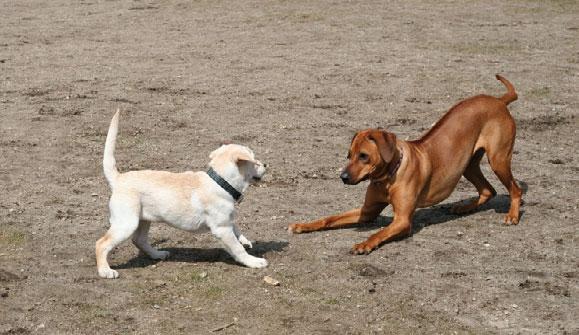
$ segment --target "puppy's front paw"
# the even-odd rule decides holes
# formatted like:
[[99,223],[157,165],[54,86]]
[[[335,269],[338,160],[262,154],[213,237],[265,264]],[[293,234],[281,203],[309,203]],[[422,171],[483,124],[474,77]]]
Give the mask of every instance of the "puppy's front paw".
[[170,253],[169,251],[157,250],[156,252],[151,254],[150,257],[151,259],[158,260],[163,260],[167,259],[170,255]]
[[99,269],[98,271],[98,275],[102,278],[111,279],[115,279],[119,277],[119,273],[115,270],[108,268],[110,269]]
[[245,259],[242,263],[246,266],[252,268],[262,268],[267,267],[268,263],[264,258],[260,258],[249,255],[248,254],[249,257]]
[[245,236],[241,235],[240,235],[238,240],[244,247],[250,249],[252,248],[252,244]]

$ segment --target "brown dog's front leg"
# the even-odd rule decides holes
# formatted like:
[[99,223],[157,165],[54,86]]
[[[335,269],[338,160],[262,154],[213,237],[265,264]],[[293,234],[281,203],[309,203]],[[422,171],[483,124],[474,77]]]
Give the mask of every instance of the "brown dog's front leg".
[[412,219],[413,210],[408,209],[397,211],[395,206],[393,222],[387,227],[372,235],[364,242],[354,245],[351,251],[352,254],[368,254],[378,247],[382,244],[393,240],[399,237],[405,236],[410,234],[412,230],[411,217]]
[[288,231],[291,233],[304,233],[327,229],[337,228],[355,224],[369,222],[375,219],[388,204],[376,204],[371,206],[365,206],[361,208],[352,210],[341,214],[328,217],[308,223],[296,223],[288,225]]

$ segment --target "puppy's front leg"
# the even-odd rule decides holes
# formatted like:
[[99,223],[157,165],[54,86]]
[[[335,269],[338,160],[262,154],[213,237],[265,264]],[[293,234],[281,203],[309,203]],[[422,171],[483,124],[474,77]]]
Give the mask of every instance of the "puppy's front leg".
[[267,266],[268,264],[265,259],[256,257],[249,255],[243,246],[238,239],[232,227],[219,227],[215,228],[212,228],[212,232],[223,244],[230,255],[237,261],[243,264],[248,267],[253,268],[262,268]]
[[234,233],[236,237],[243,246],[249,249],[251,249],[252,248],[252,244],[245,236],[241,234],[241,232],[239,228],[236,224],[233,224],[233,227]]

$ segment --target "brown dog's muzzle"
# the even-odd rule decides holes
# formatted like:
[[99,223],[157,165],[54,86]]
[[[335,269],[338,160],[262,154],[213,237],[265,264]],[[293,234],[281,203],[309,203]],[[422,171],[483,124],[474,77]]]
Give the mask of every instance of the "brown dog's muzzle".
[[367,180],[369,176],[367,175],[361,178],[360,177],[361,171],[352,171],[351,166],[348,166],[341,171],[340,177],[344,184],[351,185],[355,185],[363,181]]
[[351,177],[347,170],[345,168],[340,175],[340,177],[344,184],[352,184],[351,181]]

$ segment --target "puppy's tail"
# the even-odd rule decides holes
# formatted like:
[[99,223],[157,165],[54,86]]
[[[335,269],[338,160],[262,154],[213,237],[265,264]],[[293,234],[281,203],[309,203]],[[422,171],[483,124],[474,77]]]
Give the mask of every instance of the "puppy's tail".
[[501,100],[507,105],[512,102],[516,100],[517,100],[518,97],[515,91],[515,89],[513,85],[505,78],[498,74],[497,73],[496,78],[500,81],[505,85],[507,89],[507,93],[503,95],[503,96],[499,98]]
[[104,174],[110,186],[112,187],[120,173],[119,172],[116,167],[116,161],[114,157],[115,144],[118,131],[119,119],[120,110],[118,108],[111,121],[105,143],[103,162],[103,166]]

